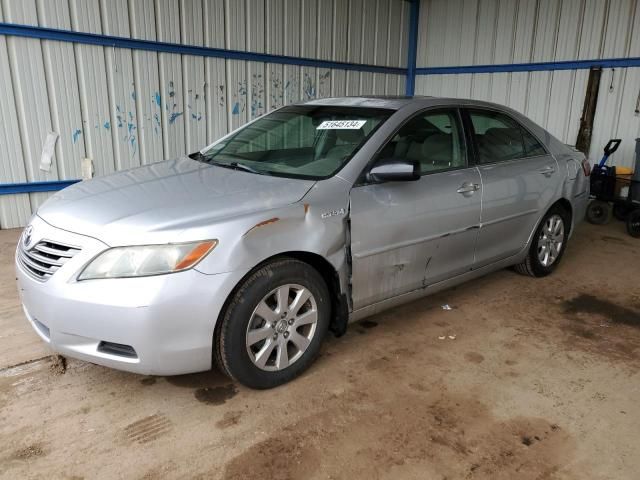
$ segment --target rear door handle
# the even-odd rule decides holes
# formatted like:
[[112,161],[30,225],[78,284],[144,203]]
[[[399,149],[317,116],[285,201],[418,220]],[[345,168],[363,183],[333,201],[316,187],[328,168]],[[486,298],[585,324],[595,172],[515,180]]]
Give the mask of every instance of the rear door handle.
[[551,166],[547,166],[539,170],[539,173],[544,175],[547,176],[551,176],[555,171],[555,167]]
[[457,189],[457,193],[462,194],[467,196],[472,195],[475,191],[479,190],[480,186],[478,184],[474,184],[466,182],[461,186],[461,187]]

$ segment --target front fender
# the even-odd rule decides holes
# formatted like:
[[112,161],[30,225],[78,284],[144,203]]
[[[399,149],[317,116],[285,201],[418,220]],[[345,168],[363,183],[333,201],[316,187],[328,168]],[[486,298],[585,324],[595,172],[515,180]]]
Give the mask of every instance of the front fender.
[[197,270],[205,274],[215,274],[234,271],[247,271],[271,257],[289,252],[306,252],[321,256],[331,264],[338,274],[344,293],[347,283],[346,243],[348,224],[348,187],[343,180],[336,177],[325,181],[318,182],[303,199],[296,203],[284,207],[267,210],[231,220],[207,228],[208,232],[202,237],[217,238],[219,243],[212,253],[196,266]]

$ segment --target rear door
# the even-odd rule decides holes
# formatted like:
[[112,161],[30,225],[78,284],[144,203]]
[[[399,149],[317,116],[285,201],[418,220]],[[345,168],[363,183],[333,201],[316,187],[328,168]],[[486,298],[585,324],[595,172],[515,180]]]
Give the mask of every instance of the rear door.
[[502,112],[486,109],[467,109],[468,122],[475,145],[477,164],[483,187],[481,224],[478,234],[475,267],[480,267],[511,256],[522,250],[537,222],[554,197],[561,174],[556,161],[536,138],[513,118]]
[[356,309],[417,289],[471,269],[480,214],[481,187],[479,174],[476,168],[468,163],[467,149],[459,113],[457,109],[439,109],[423,112],[410,119],[387,144],[372,164],[387,159],[419,161],[421,168],[421,178],[417,181],[374,183],[363,181],[351,190],[351,205],[352,297]]

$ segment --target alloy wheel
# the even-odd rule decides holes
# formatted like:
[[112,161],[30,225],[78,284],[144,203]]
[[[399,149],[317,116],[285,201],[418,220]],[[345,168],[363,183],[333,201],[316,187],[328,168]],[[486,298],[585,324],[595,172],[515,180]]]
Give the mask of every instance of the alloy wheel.
[[298,284],[287,284],[275,288],[262,299],[255,308],[248,324],[246,334],[246,346],[250,359],[258,368],[268,371],[281,371],[300,359],[309,346],[315,334],[318,320],[318,312],[316,300],[308,289]]
[[542,266],[547,267],[551,266],[556,260],[561,253],[564,243],[564,221],[560,215],[555,214],[547,218],[541,230],[538,240],[538,247],[537,251],[539,260]]

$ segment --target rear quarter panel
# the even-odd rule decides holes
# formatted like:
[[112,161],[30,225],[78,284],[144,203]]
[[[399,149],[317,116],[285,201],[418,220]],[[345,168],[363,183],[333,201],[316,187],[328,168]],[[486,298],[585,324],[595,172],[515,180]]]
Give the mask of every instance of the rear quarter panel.
[[521,122],[537,137],[542,141],[557,161],[559,169],[563,174],[563,182],[559,189],[559,193],[554,202],[562,198],[568,200],[572,206],[572,223],[571,234],[577,224],[584,219],[589,197],[589,177],[585,176],[582,166],[582,162],[585,158],[584,154],[573,147],[563,143],[544,129],[517,111],[510,110],[513,115]]

